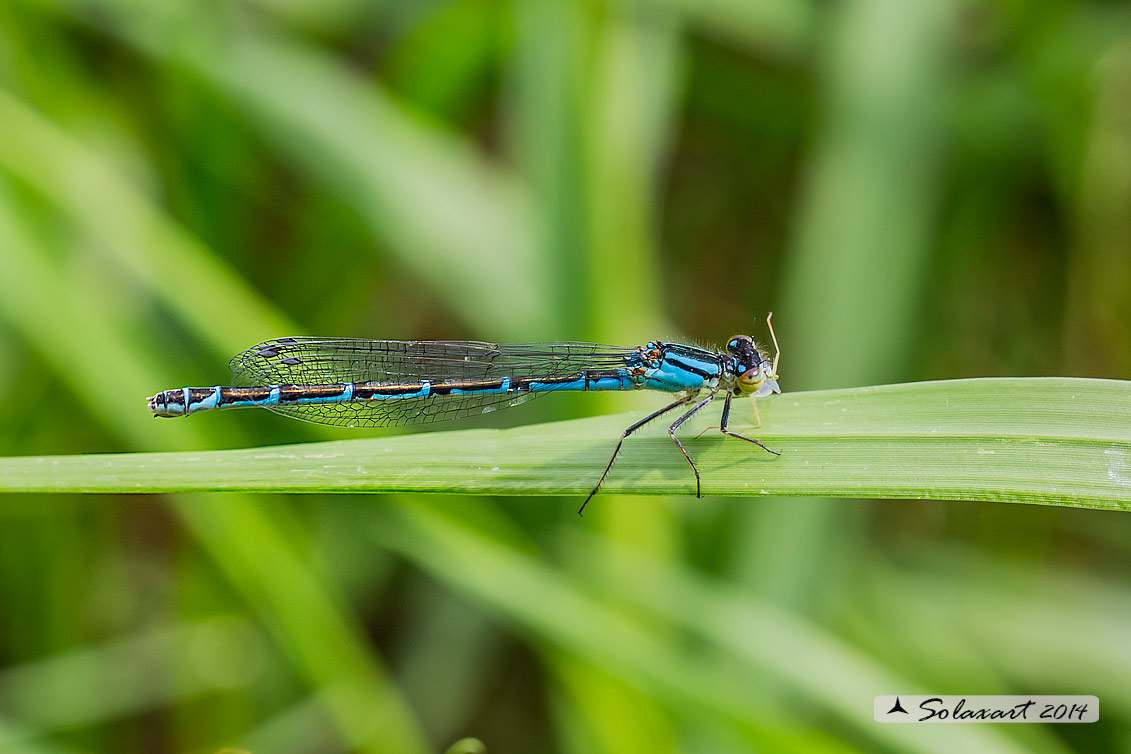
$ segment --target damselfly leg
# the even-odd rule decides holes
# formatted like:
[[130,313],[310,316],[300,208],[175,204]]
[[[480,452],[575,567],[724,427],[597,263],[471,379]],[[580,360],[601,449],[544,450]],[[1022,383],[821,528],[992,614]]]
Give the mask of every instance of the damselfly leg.
[[697,498],[702,498],[700,476],[696,466],[676,436],[675,431],[686,421],[692,416],[713,401],[718,392],[713,392],[697,404],[689,411],[676,420],[668,429],[669,435],[691,467],[695,475],[697,487]]
[[720,431],[725,435],[746,441],[757,445],[772,454],[780,456],[781,452],[770,449],[757,439],[751,438],[732,432],[728,429],[730,408],[731,404],[731,394],[727,393],[721,419]]
[[[643,426],[665,414],[694,400],[696,396],[687,396],[668,405],[632,425],[624,431],[598,481],[583,503],[578,512],[581,516],[586,506],[599,490],[611,468],[625,439]],[[717,398],[718,392],[712,392],[673,422],[668,429],[668,434],[692,469],[696,479],[697,497],[701,498],[701,479],[697,467],[681,442],[675,434],[681,425]],[[760,441],[728,430],[732,394],[726,393],[720,426],[708,428],[717,428],[725,435],[757,445],[773,455],[780,456],[780,452],[769,448]]]
[[[749,427],[752,429],[757,429],[761,427],[760,416],[757,407],[757,403],[755,398],[751,395],[750,401],[753,408],[755,423]],[[720,425],[710,425],[699,432],[694,439],[698,439],[711,430],[721,430],[724,428]],[[730,396],[728,395],[726,404],[724,410],[728,409]]]
[[637,430],[652,421],[669,412],[694,400],[695,396],[686,396],[649,415],[625,429],[617,443],[611,456],[598,481],[583,503],[578,512],[581,516],[587,504],[598,491],[610,470],[625,439]]

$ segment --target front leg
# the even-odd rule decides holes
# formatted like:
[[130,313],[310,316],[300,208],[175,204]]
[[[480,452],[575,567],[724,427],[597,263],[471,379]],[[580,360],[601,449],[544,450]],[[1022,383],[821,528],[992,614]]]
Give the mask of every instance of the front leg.
[[[756,429],[760,428],[761,424],[759,413],[757,407],[756,399],[750,394],[750,398],[754,413],[756,423],[749,428]],[[708,431],[716,429],[722,430],[723,427],[719,425],[711,425],[703,429],[696,436],[696,440]],[[724,412],[729,412],[729,404],[731,395],[727,394],[726,403],[724,407]]]
[[775,455],[782,455],[779,451],[773,450],[764,445],[761,441],[732,432],[728,429],[731,400],[732,395],[728,391],[725,401],[721,419],[720,431],[725,435],[746,441],[757,445],[767,451]]

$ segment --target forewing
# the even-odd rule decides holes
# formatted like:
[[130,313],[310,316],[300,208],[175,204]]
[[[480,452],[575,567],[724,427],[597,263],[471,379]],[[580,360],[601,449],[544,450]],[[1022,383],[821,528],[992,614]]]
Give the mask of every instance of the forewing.
[[[588,370],[612,370],[625,366],[625,358],[634,352],[631,348],[572,342],[550,343],[497,344],[472,341],[384,341],[357,339],[285,338],[266,341],[236,356],[230,363],[235,386],[365,383],[401,384],[429,380],[434,383],[529,377],[560,377]],[[432,395],[423,397],[268,407],[281,414],[322,424],[371,427],[434,423],[511,406],[543,393],[520,392],[467,395]]]

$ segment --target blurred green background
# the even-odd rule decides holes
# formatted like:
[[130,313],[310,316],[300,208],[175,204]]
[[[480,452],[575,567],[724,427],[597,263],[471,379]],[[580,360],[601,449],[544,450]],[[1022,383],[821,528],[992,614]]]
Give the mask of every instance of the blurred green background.
[[[717,344],[739,331],[765,339],[763,316],[775,310],[785,391],[981,375],[1131,377],[1131,6],[1123,2],[696,0],[252,0],[246,1],[8,0],[0,5],[0,454],[19,455],[236,447],[357,436],[254,411],[154,422],[141,401],[157,389],[225,382],[227,358],[258,340],[295,333],[385,338],[578,339],[630,344],[661,336]],[[1131,517],[1115,513],[977,503],[599,497],[580,520],[576,500],[320,495],[286,497],[220,495],[0,497],[0,750],[7,752],[435,752],[474,735],[494,754],[797,751],[1131,752]],[[871,721],[874,694],[1077,693],[1101,697],[1101,723],[1085,726],[892,726]],[[655,397],[589,395],[537,402],[491,418],[496,425],[657,406]]]

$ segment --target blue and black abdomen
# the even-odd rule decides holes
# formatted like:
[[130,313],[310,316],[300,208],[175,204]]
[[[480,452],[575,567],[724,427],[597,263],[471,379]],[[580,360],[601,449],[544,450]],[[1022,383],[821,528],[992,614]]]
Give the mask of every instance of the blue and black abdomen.
[[587,370],[575,374],[471,380],[465,379],[383,383],[341,383],[317,385],[273,385],[197,388],[186,388],[164,391],[148,399],[150,409],[156,416],[173,417],[217,409],[260,407],[319,423],[355,426],[385,426],[443,420],[490,410],[493,405],[518,403],[540,393],[559,391],[608,391],[637,389],[641,386],[628,370],[622,368],[614,370]]

